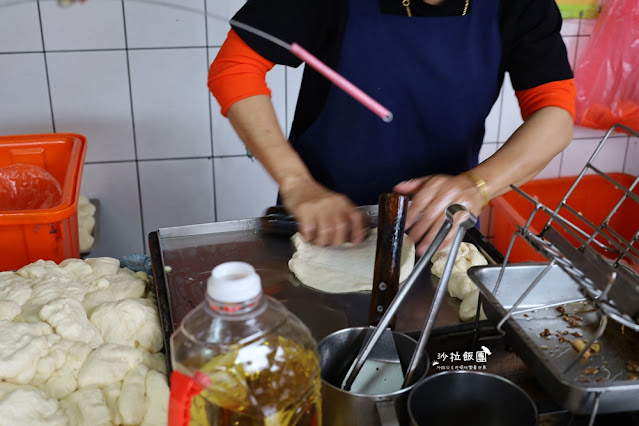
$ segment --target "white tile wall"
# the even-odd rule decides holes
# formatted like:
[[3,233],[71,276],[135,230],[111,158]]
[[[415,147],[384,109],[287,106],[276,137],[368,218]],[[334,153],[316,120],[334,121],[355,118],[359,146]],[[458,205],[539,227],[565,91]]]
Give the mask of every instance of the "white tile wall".
[[300,87],[305,66],[303,64],[296,68],[286,68],[286,110],[287,123],[286,121],[287,136],[289,134],[292,124],[294,115],[299,93],[296,89]]
[[479,155],[479,162],[481,163],[496,152],[498,143],[494,142],[484,142],[480,150]]
[[[601,141],[601,137],[594,139],[581,139],[573,141],[564,152],[564,161],[562,165],[562,171],[563,175],[576,175],[581,172],[585,165],[588,161]],[[620,136],[618,137],[610,137],[604,145],[593,162],[594,166],[606,173],[622,172],[624,165],[623,157],[618,154],[626,152],[628,141],[628,136]]]
[[570,63],[574,70],[576,62],[577,48],[579,43],[580,37],[574,36],[564,36],[564,42],[566,46],[567,54]]
[[561,30],[561,35],[565,37],[568,36],[575,36],[579,35],[579,31],[582,20],[576,19],[565,19],[563,23]]
[[54,50],[119,49],[123,49],[125,45],[124,26],[124,18],[121,2],[105,0],[98,0],[76,4],[72,7],[60,7],[56,1],[39,1],[45,49],[49,51]]
[[89,51],[55,52],[46,54],[48,63],[55,130],[59,132],[75,132],[86,136],[88,145],[86,162],[130,160],[135,159],[129,83],[126,52],[122,50],[114,51]]
[[485,122],[485,128],[484,143],[491,143],[499,141],[499,126],[500,122],[502,105],[503,101],[503,93],[504,91],[502,86],[500,93],[487,118]]
[[639,138],[635,137],[631,137],[628,144],[628,150],[626,154],[625,160],[624,173],[635,175],[639,175]]
[[268,207],[276,204],[277,196],[277,186],[260,164],[256,160],[245,157],[227,157],[225,158],[216,158],[214,163],[215,171],[215,186],[217,218],[220,221],[261,216]]
[[519,106],[510,78],[509,74],[506,74],[503,85],[502,94],[502,98],[500,120],[500,125],[498,133],[498,142],[505,142],[510,136],[523,122]]
[[51,133],[53,124],[49,99],[44,53],[31,53],[29,54],[0,54],[0,134]]
[[91,256],[113,256],[118,257],[128,254],[143,253],[148,244],[142,229],[140,206],[140,198],[136,166],[135,162],[122,162],[120,163],[86,164],[84,169],[81,189],[81,193],[90,198],[96,198],[100,201],[98,240],[91,252]]
[[38,4],[34,1],[29,1],[25,2],[13,2],[9,5],[4,5],[0,2],[0,52],[17,52],[40,51],[43,49],[38,12]]
[[[538,179],[556,178],[562,175],[562,168],[563,153],[561,153],[554,158],[550,162],[535,178]],[[570,173],[564,173],[563,175],[570,175]]]
[[204,13],[204,2],[200,0],[165,0],[161,2],[148,2],[124,1],[128,47],[133,48],[193,46],[206,46],[206,21]]
[[[228,20],[243,4],[244,0],[173,0],[153,1],[92,0],[62,8],[53,0],[23,0],[0,4],[0,134],[75,132],[86,135],[89,145],[81,192],[101,201],[100,223],[101,235],[93,255],[121,256],[147,250],[147,233],[160,227],[257,216],[276,201],[277,188],[260,164],[246,156],[246,151],[206,88],[208,67],[229,30]],[[495,151],[522,122],[510,80],[506,77],[502,92],[486,121],[486,134],[480,156],[483,160]],[[288,133],[291,125],[303,69],[276,67],[267,77],[273,96],[274,106],[282,127]],[[549,164],[539,177],[565,176],[578,172],[604,132],[577,127],[573,144]],[[622,170],[634,174],[639,174],[639,139],[619,135],[605,149],[597,160],[606,171]],[[594,21],[567,20],[562,30],[571,62],[575,66],[592,33]],[[490,236],[492,227],[489,212],[482,220],[482,229]]]
[[200,223],[207,223],[215,221],[215,212],[212,159],[208,158],[150,161],[143,161],[139,163],[140,187],[145,235],[160,228]]
[[230,28],[228,21],[241,7],[246,1],[244,0],[226,0],[222,1],[216,0],[206,0],[208,28],[208,42],[210,46],[221,46]]
[[167,49],[135,50],[129,52],[132,100],[134,116],[138,158],[145,159],[177,158],[211,156],[211,146],[207,81],[207,57],[205,47],[204,48]]

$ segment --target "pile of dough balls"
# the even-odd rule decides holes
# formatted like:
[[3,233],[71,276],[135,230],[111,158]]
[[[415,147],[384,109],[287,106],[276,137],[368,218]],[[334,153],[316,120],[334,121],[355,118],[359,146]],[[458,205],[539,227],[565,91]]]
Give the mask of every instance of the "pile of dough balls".
[[[458,251],[448,285],[448,291],[451,296],[462,300],[459,312],[460,320],[467,321],[475,319],[479,297],[479,290],[472,282],[466,273],[471,266],[486,265],[487,261],[474,245],[470,243],[462,242]],[[438,251],[433,255],[431,273],[440,278],[443,274],[444,268],[451,249],[449,245],[448,248]],[[480,319],[487,319],[482,309],[480,315]]]
[[83,252],[89,251],[93,246],[94,242],[94,238],[93,233],[95,225],[95,218],[96,206],[91,203],[87,197],[80,195],[78,201],[77,209],[78,221],[79,241],[80,251]]
[[111,425],[166,425],[169,395],[165,355],[160,352],[163,348],[163,336],[154,294],[150,291],[152,280],[147,274],[120,267],[119,260],[111,258],[90,258],[85,260],[67,259],[58,265],[54,262],[39,260],[16,271],[0,272],[0,387],[0,425],[90,426]]

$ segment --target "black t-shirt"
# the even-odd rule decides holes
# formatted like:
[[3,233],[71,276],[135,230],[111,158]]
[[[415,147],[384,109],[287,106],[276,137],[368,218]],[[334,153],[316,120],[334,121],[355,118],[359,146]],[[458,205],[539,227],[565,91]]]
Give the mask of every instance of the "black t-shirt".
[[[501,35],[501,59],[499,78],[501,84],[505,72],[509,72],[514,90],[526,90],[549,82],[569,79],[573,77],[560,31],[562,19],[555,0],[499,0],[498,23]],[[251,25],[277,37],[288,43],[296,42],[333,68],[337,68],[342,40],[349,15],[349,2],[345,0],[248,0],[233,19]],[[292,130],[293,135],[302,133],[317,117],[327,96],[330,82],[307,67],[303,80]],[[404,16],[408,19],[417,19],[421,16],[460,16],[465,5],[465,0],[446,0],[441,6],[432,6],[420,0],[411,0],[412,18],[408,17],[401,0],[370,0],[378,2],[382,13]],[[302,63],[299,59],[279,46],[238,28],[234,28],[243,40],[262,56],[275,63],[297,67]],[[482,7],[482,0],[469,0],[469,13],[476,7]]]
[[[394,185],[406,179],[433,174],[457,174],[476,166],[483,139],[485,119],[498,96],[505,72],[509,72],[515,90],[529,89],[545,83],[573,78],[560,32],[562,20],[554,0],[447,0],[440,6],[429,5],[420,0],[410,0],[411,18],[400,0],[249,0],[234,19],[267,32],[289,43],[298,43],[389,109],[395,118],[389,123],[384,123],[310,67],[306,67],[289,140],[316,180],[329,188],[346,195],[358,204],[376,204],[379,194],[392,191]],[[302,62],[282,47],[235,28],[240,37],[261,55],[275,63],[297,66]]]

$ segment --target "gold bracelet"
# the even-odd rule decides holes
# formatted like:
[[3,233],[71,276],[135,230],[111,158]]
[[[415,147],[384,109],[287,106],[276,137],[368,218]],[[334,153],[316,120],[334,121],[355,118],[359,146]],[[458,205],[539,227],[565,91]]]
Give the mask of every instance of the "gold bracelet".
[[467,171],[463,173],[470,178],[473,182],[479,191],[481,195],[483,204],[482,209],[486,207],[490,201],[487,187],[487,183],[481,177],[470,171]]

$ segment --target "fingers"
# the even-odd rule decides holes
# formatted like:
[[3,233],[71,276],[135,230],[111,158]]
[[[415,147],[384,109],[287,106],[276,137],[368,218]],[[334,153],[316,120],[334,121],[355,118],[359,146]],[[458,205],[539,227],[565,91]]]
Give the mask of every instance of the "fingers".
[[311,241],[314,245],[325,246],[330,245],[333,239],[333,236],[335,232],[335,225],[332,224],[330,218],[321,215],[318,219],[318,227],[315,239]]
[[[444,222],[444,215],[441,215],[434,223],[425,234],[416,251],[419,256],[423,255],[433,241],[437,233]],[[447,247],[451,244],[460,225],[467,217],[467,213],[457,213],[454,217],[453,224],[450,230],[438,248],[439,251]]]
[[321,211],[316,211],[317,216],[313,217],[317,226],[313,232],[308,234],[310,238],[306,240],[318,246],[339,246],[347,242],[357,244],[363,241],[367,233],[368,225],[365,215],[353,206],[349,207],[337,212],[327,212],[323,215]]
[[394,192],[397,192],[402,194],[411,195],[417,191],[421,186],[429,177],[420,177],[422,178],[417,178],[402,182],[396,185],[393,189]]
[[349,239],[351,243],[356,244],[363,242],[367,235],[369,230],[369,223],[367,218],[365,214],[358,210],[354,209],[348,216],[350,223],[350,237]]
[[[412,227],[416,222],[420,220],[423,213],[426,210],[436,194],[436,191],[431,189],[434,188],[438,185],[438,178],[435,176],[429,176],[421,178],[413,179],[409,181],[396,185],[394,189],[398,192],[411,195],[411,203],[407,211],[406,221],[405,225],[407,229]],[[411,191],[403,192],[405,190],[409,190]]]
[[367,232],[368,224],[366,217],[346,196],[333,192],[314,182],[307,182],[304,187],[298,187],[288,191],[283,197],[285,206],[296,218],[298,225],[298,229],[304,240],[316,245],[325,246],[338,246],[346,242],[359,243],[365,238]]
[[304,241],[312,242],[316,239],[317,229],[317,225],[313,217],[309,217],[303,216],[305,217],[296,216],[298,224],[298,229]]
[[[416,249],[418,255],[422,255],[430,245],[441,226],[444,220],[446,209],[451,204],[464,204],[473,214],[478,214],[481,210],[481,200],[472,182],[465,178],[457,176],[436,175],[420,180],[421,185],[412,193],[412,201],[407,214],[406,227],[410,229],[408,235],[415,241],[419,243]],[[453,227],[440,247],[444,247],[450,243],[459,224],[467,217],[463,214],[455,214]],[[407,189],[412,182],[397,185],[402,189]]]

